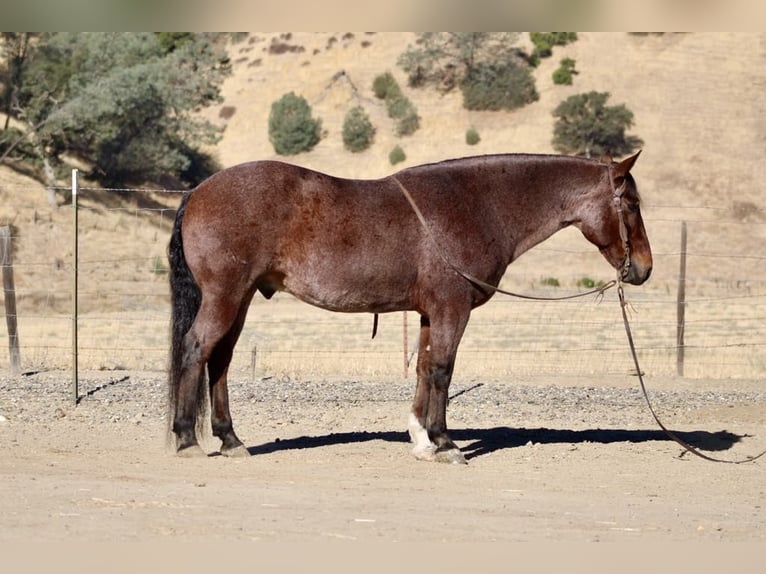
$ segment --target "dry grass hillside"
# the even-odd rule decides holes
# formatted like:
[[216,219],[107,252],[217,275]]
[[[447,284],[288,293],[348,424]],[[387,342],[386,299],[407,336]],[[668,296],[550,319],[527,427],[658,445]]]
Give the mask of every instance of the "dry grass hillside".
[[[635,114],[633,133],[644,139],[643,153],[634,171],[644,199],[644,213],[655,256],[655,274],[643,290],[665,293],[675,292],[681,219],[690,221],[689,253],[725,255],[733,257],[689,257],[689,274],[707,285],[747,283],[748,289],[766,287],[766,268],[760,258],[766,231],[760,170],[766,155],[766,34],[702,33],[640,36],[623,33],[581,33],[576,43],[560,48],[535,71],[540,101],[514,112],[468,112],[461,107],[460,95],[409,89],[395,60],[416,37],[411,33],[252,33],[243,41],[229,46],[234,71],[223,87],[224,103],[202,113],[227,127],[215,151],[223,165],[276,157],[268,138],[267,120],[272,102],[291,90],[306,97],[326,133],[313,152],[278,158],[341,176],[362,178],[383,176],[405,166],[466,155],[505,152],[552,152],[553,108],[569,95],[592,90],[611,92],[610,104],[625,103]],[[81,199],[81,257],[100,265],[81,266],[82,312],[128,314],[136,310],[167,309],[165,276],[151,266],[162,264],[172,211],[155,210],[176,205],[178,196],[165,194],[85,192]],[[72,250],[71,209],[49,207],[43,186],[0,165],[0,222],[14,224],[20,313],[54,312],[66,315],[70,299]],[[507,287],[531,287],[550,275],[570,288],[583,276],[609,280],[613,272],[575,230],[565,230],[514,263],[503,282]],[[413,136],[397,138],[382,103],[374,98],[371,88],[374,77],[386,71],[394,73],[421,114],[421,127]],[[341,123],[349,107],[362,103],[378,129],[373,147],[355,155],[342,148]],[[574,58],[578,72],[573,86],[554,86],[550,76],[562,57]],[[44,316],[33,332],[53,339],[62,337]],[[387,154],[398,143],[406,151],[407,161],[393,168]],[[465,144],[465,131],[474,126],[482,138],[476,147]],[[165,337],[165,317],[157,327]],[[139,318],[135,330],[146,331]]]

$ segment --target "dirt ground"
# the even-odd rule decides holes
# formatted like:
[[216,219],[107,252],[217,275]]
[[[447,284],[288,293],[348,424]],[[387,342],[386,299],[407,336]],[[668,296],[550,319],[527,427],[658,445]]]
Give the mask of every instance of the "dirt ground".
[[[413,381],[264,379],[253,383],[232,381],[231,390],[235,427],[253,455],[247,459],[228,459],[216,454],[217,443],[207,436],[204,443],[208,458],[193,460],[176,457],[166,445],[163,373],[93,372],[82,377],[79,406],[71,406],[68,373],[41,373],[0,381],[0,506],[2,543],[83,541],[198,542],[215,540],[320,542],[330,540],[421,542],[566,541],[761,541],[766,539],[764,460],[739,465],[710,463],[685,453],[655,426],[632,377],[568,378],[537,377],[526,380],[453,381],[448,417],[453,437],[469,459],[467,467],[420,462],[412,458],[405,429]],[[712,455],[736,460],[766,448],[766,390],[761,381],[665,379],[648,381],[659,414],[671,429]]]

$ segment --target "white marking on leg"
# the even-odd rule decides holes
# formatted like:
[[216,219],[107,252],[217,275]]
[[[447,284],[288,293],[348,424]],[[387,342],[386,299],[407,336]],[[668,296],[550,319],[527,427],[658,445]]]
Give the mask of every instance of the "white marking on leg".
[[412,452],[415,457],[420,460],[433,460],[434,458],[436,447],[429,439],[427,431],[420,423],[414,413],[409,414],[408,428],[411,440],[414,444]]

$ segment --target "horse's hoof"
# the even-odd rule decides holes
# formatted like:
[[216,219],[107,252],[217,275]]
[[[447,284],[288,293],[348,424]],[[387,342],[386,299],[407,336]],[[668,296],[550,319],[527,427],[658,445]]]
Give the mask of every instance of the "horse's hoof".
[[434,455],[434,459],[436,462],[452,464],[460,464],[465,465],[468,463],[460,450],[456,448],[451,448],[451,449],[436,451]]
[[414,457],[418,460],[432,462],[436,460],[435,455],[435,447],[429,444],[427,447],[417,446],[411,450]]
[[206,457],[207,455],[201,447],[197,444],[194,444],[187,447],[179,449],[176,454],[180,457],[189,458],[197,458]]
[[228,457],[237,458],[245,458],[250,456],[248,449],[244,445],[240,445],[233,448],[227,449],[221,449],[221,455]]

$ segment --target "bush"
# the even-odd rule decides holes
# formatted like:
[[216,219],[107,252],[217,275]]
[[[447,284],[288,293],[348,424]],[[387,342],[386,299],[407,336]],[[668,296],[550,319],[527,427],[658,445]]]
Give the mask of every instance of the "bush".
[[277,101],[272,104],[271,111],[268,122],[269,130],[269,138],[276,152],[281,155],[291,155],[310,150],[320,141],[321,120],[311,118],[311,109],[306,99],[291,92],[284,95]]
[[410,100],[403,96],[396,99],[395,107],[397,116],[390,116],[398,120],[396,127],[396,134],[399,136],[411,135],[420,127],[420,118],[415,107]]
[[533,53],[533,57],[540,58],[550,57],[552,54],[552,47],[558,45],[565,45],[577,40],[577,32],[530,32],[530,38],[535,47]]
[[512,61],[503,63],[482,65],[477,67],[467,75],[461,86],[463,97],[463,106],[469,110],[512,110],[523,106],[539,99],[534,79],[528,66]]
[[402,92],[396,80],[390,72],[386,73],[376,77],[373,83],[373,90],[376,96],[380,99],[384,99],[389,117],[398,121],[396,127],[396,134],[399,136],[410,135],[419,129],[420,123],[420,118],[414,105]]
[[376,77],[373,82],[373,92],[378,99],[386,99],[391,96],[401,93],[401,91],[397,82],[393,75],[389,72],[386,72]]
[[367,114],[361,106],[356,106],[348,111],[345,117],[343,125],[342,134],[344,145],[350,152],[359,152],[368,148],[372,143],[376,131]]
[[396,145],[389,154],[389,160],[392,165],[402,162],[406,160],[406,155],[402,148],[398,145]]
[[575,61],[569,58],[565,58],[560,61],[560,67],[554,71],[552,76],[554,84],[561,85],[572,85],[573,81],[573,75],[578,73],[575,69]]
[[475,145],[479,143],[480,139],[479,134],[475,128],[470,128],[466,131],[465,138],[467,145]]

